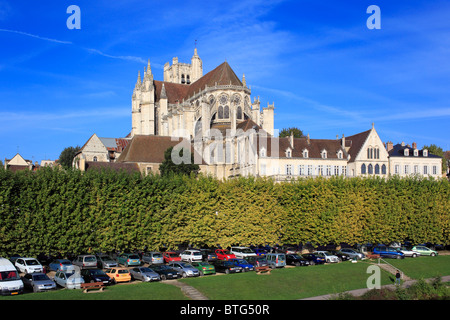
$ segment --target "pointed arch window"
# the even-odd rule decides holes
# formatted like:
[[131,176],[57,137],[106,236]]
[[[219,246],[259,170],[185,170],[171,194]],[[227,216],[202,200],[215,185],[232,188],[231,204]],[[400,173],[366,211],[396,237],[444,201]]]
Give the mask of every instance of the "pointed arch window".
[[374,165],[370,164],[368,166],[368,174],[373,174],[373,166]]
[[218,109],[218,119],[223,119],[224,117],[224,110],[222,106],[219,106]]
[[375,167],[375,173],[376,175],[380,174],[380,168],[379,164],[376,164]]
[[366,174],[366,166],[367,165],[363,164],[361,166],[361,174]]
[[238,106],[237,109],[237,119],[242,119],[242,110],[241,106]]
[[224,116],[223,114],[224,119],[228,119],[230,115],[229,106],[225,106],[224,109]]
[[384,176],[387,172],[386,171],[386,165],[383,164],[381,168],[381,171]]

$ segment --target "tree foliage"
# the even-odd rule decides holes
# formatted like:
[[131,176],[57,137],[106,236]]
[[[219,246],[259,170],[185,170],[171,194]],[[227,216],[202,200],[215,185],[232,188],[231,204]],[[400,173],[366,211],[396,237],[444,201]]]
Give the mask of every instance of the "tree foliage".
[[64,169],[69,169],[72,167],[72,163],[75,156],[77,152],[79,152],[81,148],[80,146],[76,146],[76,147],[71,146],[66,148],[61,152],[61,153],[59,157],[59,162]]
[[310,242],[317,245],[347,243],[384,243],[407,240],[415,244],[427,242],[450,244],[450,181],[419,178],[345,178],[339,177],[296,180],[288,183],[277,183],[265,178],[239,178],[222,181],[204,176],[173,175],[169,177],[154,175],[144,176],[111,171],[86,171],[42,168],[36,172],[22,171],[14,173],[0,168],[0,256],[9,256],[14,253],[35,256],[39,253],[80,253],[97,251],[174,248],[181,243],[196,246],[218,246],[270,244],[294,244]]
[[[176,174],[189,175],[193,174],[197,175],[199,171],[199,165],[194,163],[194,155],[189,149],[182,147],[174,149],[174,147],[169,147],[164,153],[164,161],[160,164],[159,169],[161,176],[168,176]],[[178,163],[176,163],[178,159]]]
[[290,128],[285,128],[280,131],[279,133],[279,137],[287,137],[291,135],[292,133],[294,138],[300,138],[304,137],[303,132],[303,131],[298,128],[294,127],[288,127]]

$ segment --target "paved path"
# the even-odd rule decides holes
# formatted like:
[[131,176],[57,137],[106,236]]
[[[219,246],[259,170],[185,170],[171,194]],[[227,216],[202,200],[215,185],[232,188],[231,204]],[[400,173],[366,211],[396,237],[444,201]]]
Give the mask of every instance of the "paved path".
[[182,282],[180,282],[176,280],[163,280],[162,283],[171,284],[169,285],[174,285],[180,288],[183,293],[189,298],[193,300],[210,300],[205,296],[199,291],[193,287],[186,284]]
[[[337,296],[339,294],[328,294],[326,295],[319,296],[302,299],[299,300],[327,300],[332,299],[332,298]],[[366,288],[361,288],[363,289],[358,289],[344,292],[357,297],[362,295],[368,291],[370,290]],[[402,283],[401,287],[405,288],[409,287],[417,281],[418,280],[407,280]],[[380,286],[383,288],[395,289],[397,287],[393,284],[389,284],[389,285]],[[450,276],[445,276],[441,278],[442,283],[443,282],[450,282]],[[425,281],[431,281],[435,279],[433,279],[428,279]]]

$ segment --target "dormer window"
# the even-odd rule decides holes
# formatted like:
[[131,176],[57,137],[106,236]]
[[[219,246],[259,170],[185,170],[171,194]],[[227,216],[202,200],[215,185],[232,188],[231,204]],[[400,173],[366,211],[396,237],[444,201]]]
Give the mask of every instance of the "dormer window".
[[418,155],[418,150],[416,149],[414,149],[413,153],[416,158]]
[[322,150],[321,155],[322,158],[325,159],[327,158],[327,151],[326,150]]
[[290,148],[286,150],[286,156],[287,158],[291,158],[292,156],[292,151]]
[[409,156],[409,149],[407,148],[405,149],[404,150],[404,156]]
[[266,157],[266,149],[264,148],[263,147],[260,151],[260,157]]
[[303,154],[303,158],[308,158],[308,150],[304,149],[303,152],[302,156]]
[[428,156],[428,151],[429,150],[425,149],[423,151],[423,156],[426,157]]
[[343,158],[343,154],[341,150],[339,150],[337,154],[338,159],[342,159]]

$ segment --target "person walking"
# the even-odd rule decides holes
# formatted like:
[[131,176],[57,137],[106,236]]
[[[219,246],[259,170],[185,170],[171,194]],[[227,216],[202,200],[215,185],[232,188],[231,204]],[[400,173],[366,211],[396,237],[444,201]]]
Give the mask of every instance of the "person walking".
[[397,270],[395,277],[396,277],[395,281],[395,285],[399,285],[400,287],[401,283],[401,274],[399,270]]

